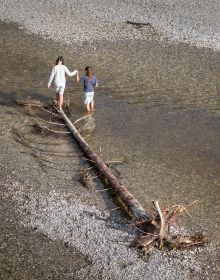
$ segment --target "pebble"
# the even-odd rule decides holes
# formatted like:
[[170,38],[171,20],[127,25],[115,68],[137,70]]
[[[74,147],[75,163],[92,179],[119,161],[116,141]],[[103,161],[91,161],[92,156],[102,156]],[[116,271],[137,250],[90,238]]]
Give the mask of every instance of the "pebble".
[[[218,12],[219,0],[213,0],[211,4],[207,5],[205,0],[199,1],[199,6],[193,5],[194,1],[167,0],[165,4],[164,0],[138,0],[134,1],[130,0],[119,1],[113,0],[97,0],[90,2],[83,0],[79,1],[75,0],[17,0],[0,0],[0,21],[19,23],[19,28],[41,36],[46,39],[50,38],[56,41],[69,44],[74,47],[75,43],[83,46],[83,42],[90,42],[102,40],[109,40],[114,42],[118,40],[127,40],[132,43],[132,40],[145,39],[152,35],[152,31],[149,27],[137,28],[125,23],[129,21],[144,23],[151,23],[157,33],[173,41],[182,41],[202,47],[210,47],[216,50],[220,50],[220,33]],[[27,227],[31,227],[53,240],[61,240],[68,246],[72,246],[88,257],[103,280],[113,279],[126,280],[152,279],[157,280],[175,279],[173,280],[201,279],[202,273],[201,267],[198,257],[206,251],[214,252],[214,246],[210,249],[201,248],[194,251],[180,251],[163,253],[159,251],[152,253],[147,262],[141,258],[137,249],[127,247],[127,241],[136,238],[136,232],[130,226],[115,220],[108,211],[102,212],[94,207],[84,205],[75,199],[68,200],[60,193],[53,191],[46,197],[38,193],[31,192],[26,198],[25,187],[16,182],[12,182],[7,188],[5,195],[16,203],[17,210],[23,214],[24,218],[23,224]],[[81,269],[73,276],[77,279],[92,279],[90,278],[82,278],[85,270]]]
[[[138,280],[147,279],[164,280],[171,279],[175,280],[200,279],[201,271],[198,255],[192,254],[190,250],[182,251],[178,251],[164,252],[156,250],[150,254],[147,262],[142,258],[140,252],[135,248],[128,247],[128,241],[134,240],[137,236],[135,231],[130,224],[124,223],[117,215],[116,219],[106,210],[101,211],[92,206],[84,205],[76,199],[69,201],[65,200],[65,195],[56,191],[50,191],[46,197],[42,194],[29,191],[25,186],[17,182],[13,182],[7,185],[7,189],[4,193],[5,197],[11,197],[17,204],[17,210],[24,216],[23,225],[29,228],[32,228],[42,233],[47,237],[53,240],[61,240],[67,246],[71,246],[75,248],[82,254],[87,256],[89,260],[100,274],[103,280],[117,279],[122,280]],[[76,271],[76,279],[92,279],[90,278],[83,278],[84,269]],[[200,248],[200,255],[207,249]],[[29,192],[28,199],[26,193]]]
[[[112,41],[123,40],[149,39],[156,32],[161,38],[165,38],[174,42],[183,42],[201,47],[213,48],[216,52],[220,50],[220,37],[219,0],[213,0],[208,6],[205,0],[199,1],[199,5],[195,4],[196,2],[189,0],[183,2],[178,0],[167,0],[165,5],[163,0],[151,1],[153,0],[138,0],[134,1],[130,0],[119,1],[115,0],[104,0],[100,1],[96,0],[91,2],[84,0],[79,1],[75,0],[25,0],[21,1],[7,0],[1,0],[0,5],[0,20],[8,22],[14,22],[19,24],[20,28],[24,28],[32,33],[38,34],[47,39],[50,38],[54,40],[72,45],[74,47],[75,43],[80,44],[87,42],[106,40]],[[139,28],[137,26],[125,23],[128,21],[147,24]]]

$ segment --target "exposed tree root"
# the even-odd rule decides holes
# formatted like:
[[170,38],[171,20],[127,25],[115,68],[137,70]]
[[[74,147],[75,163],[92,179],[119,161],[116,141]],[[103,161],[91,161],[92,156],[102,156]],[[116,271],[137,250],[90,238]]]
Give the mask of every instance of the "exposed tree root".
[[181,205],[175,205],[169,209],[167,208],[162,211],[160,208],[158,201],[152,201],[156,212],[153,219],[150,223],[143,222],[133,223],[133,224],[140,232],[140,236],[136,243],[137,247],[141,249],[144,254],[146,254],[150,251],[151,247],[155,247],[161,249],[167,249],[171,250],[182,249],[191,247],[196,246],[201,246],[207,243],[207,238],[204,232],[193,234],[195,235],[186,235],[175,233],[170,233],[170,224],[175,222],[179,215],[184,213],[187,209],[187,206]]
[[163,215],[159,206],[159,205],[158,201],[153,201],[154,204],[158,213],[160,219],[160,223],[159,238],[159,248],[162,248],[163,247],[163,243],[165,232],[165,221]]

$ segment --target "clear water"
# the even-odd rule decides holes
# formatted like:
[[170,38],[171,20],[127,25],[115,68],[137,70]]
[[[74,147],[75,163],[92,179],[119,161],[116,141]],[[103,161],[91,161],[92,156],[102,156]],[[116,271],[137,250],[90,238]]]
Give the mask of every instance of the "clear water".
[[[70,70],[78,68],[83,75],[85,65],[92,65],[100,82],[100,86],[95,95],[96,110],[94,116],[96,123],[96,129],[93,134],[86,138],[88,142],[104,160],[122,160],[122,165],[115,165],[120,175],[119,179],[127,185],[129,189],[144,205],[148,205],[152,199],[157,199],[164,204],[177,204],[182,203],[189,204],[195,200],[200,200],[190,210],[195,220],[205,228],[210,230],[218,236],[220,206],[219,202],[220,194],[220,177],[219,173],[220,161],[220,82],[219,78],[220,70],[220,55],[209,50],[193,48],[182,44],[175,46],[167,45],[154,41],[138,41],[130,44],[121,42],[113,45],[105,43],[95,46],[73,47],[62,46],[52,41],[46,41],[18,30],[17,26],[1,24],[0,28],[2,32],[0,44],[1,56],[1,85],[0,104],[16,107],[15,99],[31,96],[44,101],[54,99],[54,91],[47,89],[48,77],[56,57],[61,54],[66,58],[66,64]],[[76,84],[75,79],[68,79],[66,94],[71,100],[71,119],[75,120],[86,112],[82,102],[82,88]]]

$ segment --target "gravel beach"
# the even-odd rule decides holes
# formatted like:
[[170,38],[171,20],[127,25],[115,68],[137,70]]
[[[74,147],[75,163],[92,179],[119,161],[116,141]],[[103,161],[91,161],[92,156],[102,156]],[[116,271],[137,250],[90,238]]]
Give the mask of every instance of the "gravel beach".
[[[143,39],[149,37],[149,30],[157,34],[174,42],[183,42],[195,45],[199,47],[209,47],[215,50],[220,50],[220,2],[216,0],[209,1],[205,0],[199,1],[192,1],[170,0],[165,2],[162,0],[135,0],[125,0],[121,1],[113,0],[98,0],[90,2],[83,0],[50,0],[46,1],[42,0],[1,0],[0,7],[0,20],[8,22],[16,22],[22,27],[33,33],[39,34],[44,37],[74,45],[74,43],[82,43],[86,41],[92,44],[93,41],[103,40],[107,39],[113,41],[122,40]],[[133,23],[135,24],[127,24],[127,22]]]
[[[130,0],[118,1],[97,0],[92,2],[72,0],[22,0],[1,0],[0,7],[1,32],[16,34],[15,39],[11,38],[7,46],[5,60],[10,60],[10,68],[7,64],[1,73],[2,83],[0,114],[2,122],[0,133],[1,146],[0,217],[0,280],[45,279],[69,279],[84,280],[95,279],[112,280],[116,279],[123,280],[155,279],[162,280],[215,280],[219,279],[219,241],[215,236],[211,236],[209,245],[203,248],[195,248],[191,250],[165,252],[154,250],[146,260],[136,248],[129,246],[138,234],[120,212],[109,210],[117,206],[108,195],[85,189],[80,182],[80,171],[86,164],[82,159],[82,154],[75,142],[68,138],[43,137],[33,131],[32,119],[25,114],[22,108],[17,108],[15,104],[16,95],[32,93],[32,95],[45,101],[49,99],[43,82],[28,76],[28,71],[42,77],[48,75],[49,62],[43,62],[42,68],[27,64],[36,59],[36,63],[49,58],[54,59],[53,55],[65,47],[61,43],[73,49],[88,51],[90,47],[94,54],[97,47],[104,53],[103,57],[111,60],[111,52],[105,54],[105,46],[109,43],[116,46],[127,41],[148,40],[150,51],[156,44],[149,45],[153,41],[175,43],[182,42],[199,47],[207,47],[216,51],[220,51],[220,12],[219,1],[199,1],[198,5],[189,1],[153,1]],[[17,76],[16,59],[19,55],[28,70],[23,69],[21,79]],[[155,163],[155,170],[147,170],[153,174],[162,182],[161,167]],[[201,96],[194,105],[203,108],[205,103]],[[21,91],[32,78],[34,83],[25,92]],[[54,40],[58,46],[49,56],[47,50],[54,47]],[[29,39],[36,48],[30,49]],[[25,43],[30,56],[25,55]],[[219,91],[213,86],[213,95],[216,100],[215,90]],[[213,77],[213,85],[217,84],[217,78]],[[75,106],[81,104],[76,97]],[[123,54],[120,61],[123,69]],[[103,73],[103,77],[108,78],[108,73]],[[10,53],[16,55],[9,59]],[[85,53],[86,58],[90,59],[89,54]],[[83,48],[86,41],[88,48]],[[8,83],[14,79],[14,84]],[[7,85],[12,86],[7,91]],[[27,35],[27,31],[34,35]],[[177,46],[176,55],[179,56]],[[11,22],[19,25],[10,25]],[[100,143],[96,140],[94,145]],[[21,45],[20,49],[15,44]],[[219,68],[214,65],[214,70]],[[213,103],[217,108],[218,103]]]
[[[101,198],[96,192],[87,190],[74,180],[68,180],[64,166],[60,175],[60,179],[54,175],[48,165],[43,168],[38,159],[34,156],[29,148],[15,141],[14,129],[10,129],[6,126],[1,128],[1,191],[0,195],[1,205],[0,210],[1,216],[0,279],[81,279],[118,279],[122,280],[131,279],[163,279],[183,280],[190,279],[218,279],[218,269],[215,265],[218,259],[217,242],[213,242],[204,248],[195,248],[191,250],[163,252],[155,250],[146,260],[137,249],[129,245],[135,240],[137,232],[119,213],[109,211],[110,204]],[[30,127],[29,118],[20,114],[14,109],[8,109],[6,114],[3,106],[0,111],[1,118],[5,123],[9,122],[13,123],[13,127],[18,129],[26,123],[24,133],[29,131]],[[53,146],[37,142],[37,138],[33,138],[32,145],[37,144],[38,149],[46,148],[51,150]],[[72,165],[72,175],[76,167],[73,163],[73,159],[60,160],[60,164]],[[66,150],[71,149],[72,143],[66,139],[61,146]],[[54,149],[54,157],[56,153]],[[67,177],[63,180],[63,176]]]

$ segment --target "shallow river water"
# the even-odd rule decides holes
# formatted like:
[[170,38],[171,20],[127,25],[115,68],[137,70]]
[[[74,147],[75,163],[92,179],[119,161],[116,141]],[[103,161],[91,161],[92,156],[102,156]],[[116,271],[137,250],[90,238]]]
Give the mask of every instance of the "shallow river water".
[[[0,104],[16,107],[16,99],[30,96],[44,101],[51,100],[54,96],[53,90],[47,90],[48,77],[56,57],[61,54],[65,57],[67,67],[71,70],[78,68],[82,76],[85,65],[93,65],[100,85],[95,96],[96,109],[94,116],[96,127],[95,131],[86,138],[88,142],[104,160],[119,160],[123,163],[115,166],[118,172],[119,179],[127,185],[129,189],[144,205],[148,205],[152,199],[157,199],[164,204],[177,204],[182,203],[189,204],[196,200],[200,201],[189,210],[198,224],[218,236],[220,207],[219,203],[220,193],[220,140],[220,55],[207,49],[197,49],[188,45],[181,44],[173,46],[162,43],[158,40],[127,42],[122,42],[110,45],[105,43],[80,47],[62,46],[52,41],[47,41],[19,30],[15,25],[0,24],[1,36],[0,46],[1,54],[1,81]],[[82,88],[72,79],[68,78],[66,94],[71,100],[71,117],[73,121],[86,113],[82,101]]]

